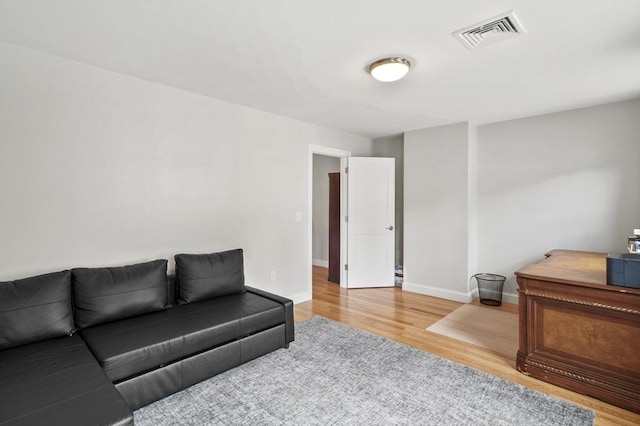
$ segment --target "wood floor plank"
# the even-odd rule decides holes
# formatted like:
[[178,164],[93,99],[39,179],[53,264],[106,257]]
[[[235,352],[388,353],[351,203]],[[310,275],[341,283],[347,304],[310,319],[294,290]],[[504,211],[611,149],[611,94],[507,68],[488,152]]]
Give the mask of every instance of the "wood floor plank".
[[[623,426],[640,426],[640,415],[622,409],[600,401],[523,375],[515,369],[515,353],[511,357],[484,348],[427,331],[427,327],[441,319],[462,305],[461,303],[404,291],[398,288],[352,289],[343,289],[338,285],[327,281],[327,268],[313,266],[313,300],[295,305],[295,321],[300,322],[317,315],[361,329],[414,347],[483,371],[542,392],[585,406],[596,412],[596,426],[618,425]],[[503,305],[495,308],[509,312],[517,313],[517,305],[503,303]],[[491,335],[488,329],[487,338]]]

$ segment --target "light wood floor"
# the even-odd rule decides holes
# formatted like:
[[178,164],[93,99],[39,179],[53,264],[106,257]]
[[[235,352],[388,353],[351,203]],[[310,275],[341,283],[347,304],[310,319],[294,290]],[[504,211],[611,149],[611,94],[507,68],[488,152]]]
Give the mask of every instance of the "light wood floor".
[[[460,303],[404,291],[398,288],[357,289],[347,290],[326,281],[327,269],[313,266],[313,300],[295,305],[295,322],[303,321],[317,315],[377,334],[460,363],[537,390],[588,407],[596,412],[596,425],[640,425],[640,415],[618,408],[595,399],[569,391],[523,375],[515,369],[515,356],[505,356],[483,348],[427,331],[426,328],[463,304]],[[517,305],[503,304],[499,309],[517,313]],[[488,336],[492,332],[487,330]]]

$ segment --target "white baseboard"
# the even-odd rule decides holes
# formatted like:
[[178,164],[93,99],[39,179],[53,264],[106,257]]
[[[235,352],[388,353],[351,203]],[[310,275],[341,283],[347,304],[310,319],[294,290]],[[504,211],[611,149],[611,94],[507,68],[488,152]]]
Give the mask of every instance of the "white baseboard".
[[478,289],[476,288],[475,288],[471,290],[471,299],[474,300],[479,297]]
[[310,291],[306,291],[304,292],[295,294],[289,297],[293,302],[295,304],[296,304],[308,301],[312,299],[312,295]]
[[[402,287],[402,291],[408,291],[445,299],[466,303],[472,302],[473,298],[474,292],[467,293],[428,286],[421,284],[407,282],[403,282]],[[476,294],[477,296],[477,289]]]
[[503,302],[508,303],[518,304],[518,294],[508,293],[503,293],[503,294],[502,298]]
[[327,268],[329,267],[328,261],[324,260],[317,259],[313,259],[312,262],[313,265]]
[[[403,290],[427,295],[431,296],[465,303],[469,303],[479,297],[477,288],[472,289],[469,293],[467,293],[439,288],[431,287],[426,285],[407,282],[403,282],[402,287]],[[518,304],[518,295],[511,293],[503,293],[502,300],[505,303]]]

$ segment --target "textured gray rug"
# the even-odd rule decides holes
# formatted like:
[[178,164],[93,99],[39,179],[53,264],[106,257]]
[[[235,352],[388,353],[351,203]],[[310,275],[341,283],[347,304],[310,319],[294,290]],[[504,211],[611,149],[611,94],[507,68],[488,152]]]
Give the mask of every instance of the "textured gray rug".
[[316,316],[296,326],[296,341],[287,349],[279,350],[166,398],[135,412],[135,424],[139,426],[182,425],[492,425],[593,425],[595,415],[592,411],[407,346]]

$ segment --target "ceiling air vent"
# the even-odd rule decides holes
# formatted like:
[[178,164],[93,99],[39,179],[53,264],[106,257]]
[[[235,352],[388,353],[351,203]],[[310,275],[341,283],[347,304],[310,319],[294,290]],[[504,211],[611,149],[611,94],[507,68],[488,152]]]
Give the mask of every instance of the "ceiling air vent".
[[457,31],[452,34],[468,49],[471,50],[491,44],[516,37],[525,33],[524,29],[516,17],[513,11],[495,17],[485,21]]

